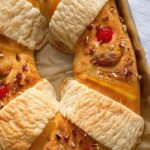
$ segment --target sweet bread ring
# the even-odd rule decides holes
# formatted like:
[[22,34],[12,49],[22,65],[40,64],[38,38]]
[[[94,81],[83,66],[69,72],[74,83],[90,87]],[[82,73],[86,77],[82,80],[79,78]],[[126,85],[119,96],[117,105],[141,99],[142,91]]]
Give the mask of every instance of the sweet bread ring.
[[[49,7],[51,13],[47,15],[47,11],[43,11],[46,7],[42,1],[35,2],[33,0],[23,3],[18,3],[22,6],[26,6],[30,1],[37,11],[41,11],[48,21],[51,17],[50,24],[50,31],[51,43],[64,51],[66,50],[71,53],[75,50],[74,70],[76,79],[85,84],[84,85],[74,80],[70,80],[65,82],[62,89],[62,99],[60,103],[57,102],[53,88],[46,80],[42,80],[38,74],[35,67],[34,62],[33,52],[24,47],[21,46],[10,40],[10,43],[6,47],[9,49],[2,52],[6,55],[6,62],[2,64],[8,67],[1,67],[5,72],[1,71],[5,77],[2,80],[12,82],[11,88],[14,85],[13,78],[8,78],[11,72],[11,77],[22,79],[20,75],[20,70],[25,75],[31,76],[32,82],[25,84],[24,88],[20,88],[16,94],[7,99],[7,94],[3,95],[4,105],[0,112],[0,130],[2,134],[0,137],[0,149],[5,150],[18,149],[45,150],[50,149],[54,150],[59,149],[72,149],[83,150],[96,149],[96,148],[104,150],[113,149],[113,150],[132,149],[137,143],[143,131],[144,121],[137,113],[139,113],[139,83],[137,77],[133,76],[128,80],[133,82],[133,84],[138,95],[134,100],[131,107],[125,103],[131,100],[127,94],[120,96],[126,96],[126,98],[123,102],[119,99],[113,96],[108,92],[104,93],[102,89],[107,88],[112,85],[103,80],[104,84],[98,80],[95,81],[95,76],[91,76],[85,71],[80,70],[80,66],[78,63],[82,62],[82,57],[86,59],[90,57],[88,52],[85,55],[85,48],[82,49],[82,43],[81,39],[85,37],[87,30],[91,30],[91,27],[87,25],[99,19],[99,14],[106,12],[107,7],[111,4],[113,4],[113,11],[117,12],[116,9],[114,0],[105,1],[103,0],[98,1],[97,5],[91,0],[91,3],[85,2],[80,6],[77,1],[58,1]],[[76,16],[76,21],[72,29],[72,34],[64,30],[65,34],[59,30],[63,23],[64,28],[68,27],[63,22],[68,22],[72,24],[72,18],[66,17],[68,19],[61,20],[60,17],[64,13],[68,14],[68,12],[62,9],[79,10],[83,10]],[[135,58],[130,40],[129,41],[129,46],[131,46],[131,50],[129,50],[128,56],[133,59],[133,63],[131,66],[131,70],[136,74],[137,72]],[[3,35],[11,38],[22,44],[32,49],[42,46],[32,45],[18,41],[18,35],[14,38],[8,35],[4,31]],[[88,13],[84,9],[84,3],[86,3],[87,8],[90,9],[89,4],[92,4],[94,14]],[[93,73],[97,68],[97,63],[92,65],[88,62],[85,68],[81,68],[86,70],[86,67],[92,68]],[[80,20],[84,27],[79,30],[75,30]],[[112,80],[116,88],[120,87],[116,82],[125,83],[119,80]],[[16,50],[21,55],[25,56],[21,60],[16,54]],[[84,12],[87,16],[86,20],[77,17],[79,15],[84,18]],[[12,68],[8,63],[8,56],[13,64]],[[14,50],[9,52],[11,43],[13,48],[18,47]],[[109,65],[116,65],[118,61],[114,63],[109,62]],[[107,67],[102,66],[108,71],[112,66]],[[110,37],[106,37],[104,42],[107,42]],[[47,34],[44,27],[44,33],[43,38]],[[116,54],[122,56],[119,50]],[[115,96],[120,94],[115,91]],[[38,43],[42,43],[41,38]],[[23,65],[28,61],[28,65]],[[19,75],[14,71],[19,71]],[[21,14],[16,13],[18,17]],[[37,30],[39,28],[32,26]],[[17,1],[13,1],[17,5]],[[119,17],[118,13],[116,13],[117,17]],[[43,24],[40,20],[39,24]],[[32,30],[31,27],[27,31]],[[123,43],[119,46],[123,47]],[[90,35],[90,40],[93,41]],[[15,115],[15,120],[12,116]],[[102,40],[100,36],[98,39]],[[88,83],[87,79],[89,80],[90,84]],[[3,88],[6,87],[4,83]],[[39,30],[40,33],[43,30]],[[129,38],[127,35],[127,41]],[[37,41],[35,38],[35,44]],[[7,92],[6,88],[4,91]],[[107,43],[105,49],[106,51]],[[98,91],[97,93],[94,89]],[[112,129],[110,123],[113,127]]]

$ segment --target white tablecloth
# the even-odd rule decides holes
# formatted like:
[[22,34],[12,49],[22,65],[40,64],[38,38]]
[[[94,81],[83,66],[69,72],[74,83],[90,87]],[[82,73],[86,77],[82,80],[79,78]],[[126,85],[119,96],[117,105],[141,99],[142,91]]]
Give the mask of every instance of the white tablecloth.
[[147,60],[150,66],[150,0],[129,0],[130,5],[134,19],[138,30],[141,41],[145,49],[146,53]]

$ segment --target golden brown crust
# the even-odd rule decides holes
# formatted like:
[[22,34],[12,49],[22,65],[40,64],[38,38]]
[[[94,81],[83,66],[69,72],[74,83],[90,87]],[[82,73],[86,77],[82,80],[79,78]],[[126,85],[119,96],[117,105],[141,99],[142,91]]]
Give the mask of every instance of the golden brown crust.
[[35,66],[34,56],[34,52],[30,51],[26,48],[19,45],[15,42],[9,39],[2,36],[0,36],[0,51],[3,56],[4,57],[0,59],[0,75],[1,83],[3,83],[7,84],[9,88],[9,92],[8,94],[1,102],[5,105],[14,98],[22,92],[31,87],[41,79],[41,78],[39,75]]
[[[49,122],[43,131],[43,132],[32,145],[30,149],[31,150],[47,150],[51,149],[52,150],[56,150],[60,148],[64,149],[73,150],[86,150],[86,148],[93,148],[101,150],[107,150],[109,149],[105,147],[94,140],[90,137],[84,132],[76,126],[71,123],[66,119],[59,113],[58,113],[50,124]],[[39,143],[41,144],[36,144]]]
[[[110,0],[100,13],[92,24],[92,28],[88,27],[84,33],[80,38],[76,46],[76,54],[74,62],[74,66],[75,78],[108,96],[109,96],[116,100],[125,105],[135,112],[140,113],[140,93],[139,82],[138,78],[139,78],[136,65],[136,61],[133,48],[125,26],[123,20],[120,18],[116,7],[115,0]],[[112,40],[108,43],[98,43],[95,39],[97,27],[111,27],[113,31],[113,36]],[[88,36],[88,43],[84,42]],[[88,52],[92,49],[92,53]]]

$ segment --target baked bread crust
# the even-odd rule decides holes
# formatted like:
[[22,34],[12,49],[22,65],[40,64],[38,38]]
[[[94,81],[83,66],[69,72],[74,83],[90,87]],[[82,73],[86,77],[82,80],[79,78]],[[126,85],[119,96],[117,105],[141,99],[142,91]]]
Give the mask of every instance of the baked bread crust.
[[46,124],[54,117],[56,112],[57,112],[57,105],[56,96],[53,88],[47,80],[43,79],[43,80],[39,81],[35,86],[27,90],[21,95],[17,97],[14,99],[0,111],[0,134],[1,132],[0,141],[0,149],[3,150],[15,150],[19,149],[24,150],[28,149],[36,138],[41,134]]
[[[103,8],[94,21],[91,23],[80,37],[75,47],[75,57],[73,67],[75,79],[79,80],[79,81],[104,94],[121,103],[129,108],[136,113],[140,114],[140,80],[137,69],[136,59],[130,38],[128,34],[127,28],[123,19],[119,15],[116,4],[115,0],[110,0]],[[112,39],[108,42],[99,41],[97,38],[98,29],[99,30],[104,28],[112,30]]]
[[[7,104],[17,96],[23,92],[27,89],[32,87],[33,86],[39,81],[41,80],[41,78],[36,68],[34,57],[34,52],[29,50],[29,49],[18,44],[14,41],[3,36],[0,36],[0,52],[1,56],[0,61],[0,83],[3,83],[8,86],[9,91],[7,95],[1,100],[0,101],[0,107],[2,103],[2,105],[6,105]],[[1,106],[0,108],[1,110]]]
[[[65,52],[73,53],[74,52],[73,48],[77,41],[79,37],[90,23],[93,21],[99,12],[106,3],[108,0],[83,0],[78,1],[78,0],[71,1],[69,0],[62,0],[58,5],[56,11],[55,9],[54,15],[53,15],[49,25],[49,39],[52,45],[53,45],[61,50]],[[91,12],[93,13],[88,13]]]
[[64,84],[62,88],[62,99],[59,106],[59,110],[62,115],[80,128],[93,138],[97,140],[100,143],[113,150],[127,150],[134,148],[134,147],[137,143],[137,141],[141,135],[143,131],[144,123],[143,118],[138,115],[123,105],[102,94],[97,92],[74,80],[67,80]]
[[[93,150],[109,150],[109,149],[100,144],[90,137],[84,132],[65,118],[59,113],[58,112],[53,120],[54,121],[49,123],[51,124],[47,124],[46,128],[44,129],[42,134],[36,139],[30,149],[31,150],[53,150],[60,150],[58,149],[65,150],[85,150],[89,148]],[[39,143],[38,145],[36,144]]]
[[33,8],[32,4],[26,0],[1,0],[0,5],[0,34],[1,34],[10,38],[27,47],[32,50],[36,49],[40,49],[47,41],[46,37],[47,29],[47,24],[46,19],[45,19],[37,8]]

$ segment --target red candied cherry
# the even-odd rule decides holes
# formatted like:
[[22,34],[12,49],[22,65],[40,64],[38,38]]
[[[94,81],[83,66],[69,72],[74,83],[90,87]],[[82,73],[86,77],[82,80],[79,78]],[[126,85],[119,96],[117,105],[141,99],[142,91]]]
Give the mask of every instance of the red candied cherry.
[[98,27],[97,30],[96,34],[97,40],[98,42],[107,43],[111,41],[112,40],[113,32],[111,27]]
[[0,86],[0,99],[4,99],[2,98],[6,97],[7,93],[8,95],[9,90],[7,86],[8,85],[6,85],[3,83],[1,83]]

